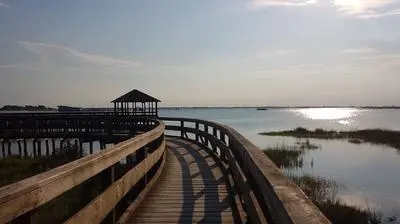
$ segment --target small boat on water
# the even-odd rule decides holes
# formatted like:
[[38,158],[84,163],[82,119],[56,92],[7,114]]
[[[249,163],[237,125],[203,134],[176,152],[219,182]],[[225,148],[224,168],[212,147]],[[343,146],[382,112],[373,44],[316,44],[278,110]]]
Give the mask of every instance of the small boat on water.
[[258,111],[262,111],[269,110],[267,108],[257,108]]

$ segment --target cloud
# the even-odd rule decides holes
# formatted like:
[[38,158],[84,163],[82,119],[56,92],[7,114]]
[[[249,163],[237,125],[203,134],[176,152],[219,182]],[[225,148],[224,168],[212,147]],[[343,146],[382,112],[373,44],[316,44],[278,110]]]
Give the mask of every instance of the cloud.
[[393,7],[397,5],[395,0],[334,0],[334,4],[342,14],[354,16],[358,18],[378,18],[386,16],[400,15],[400,9],[389,9],[389,6]]
[[372,48],[368,47],[362,47],[358,48],[354,48],[346,49],[341,52],[344,54],[369,54],[376,53],[376,50]]
[[317,0],[253,0],[252,2],[252,6],[257,8],[259,7],[278,6],[304,6],[317,3],[319,1]]
[[6,8],[10,8],[10,5],[7,4],[0,0],[0,9],[1,7]]
[[286,55],[292,54],[296,51],[293,50],[279,50],[281,51],[276,51],[275,54],[278,55],[283,55],[281,56]]
[[272,75],[283,75],[287,74],[291,75],[296,74],[316,74],[323,73],[320,71],[322,71],[327,67],[325,64],[317,63],[312,63],[308,64],[303,64],[290,66],[286,66],[282,68],[273,69],[259,70],[256,72],[262,75],[258,76],[263,78],[270,77],[272,76],[264,76],[265,74]]
[[139,62],[127,60],[120,59],[102,55],[85,53],[79,51],[65,46],[42,43],[38,43],[25,41],[19,41],[18,43],[22,45],[26,50],[35,54],[39,56],[40,61],[41,65],[46,66],[67,66],[71,67],[90,66],[120,67],[136,67],[141,65]]
[[390,16],[400,15],[400,8],[398,9],[397,9],[381,13],[375,13],[360,15],[357,17],[366,19],[371,18],[379,18],[383,17]]

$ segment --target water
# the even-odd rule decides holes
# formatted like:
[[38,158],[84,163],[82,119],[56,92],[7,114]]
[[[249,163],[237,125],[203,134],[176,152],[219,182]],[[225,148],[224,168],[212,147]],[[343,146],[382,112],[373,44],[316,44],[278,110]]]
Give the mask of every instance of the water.
[[[312,174],[332,179],[343,186],[339,189],[338,196],[345,203],[367,209],[377,209],[385,216],[400,216],[400,151],[390,147],[379,145],[364,144],[356,145],[344,140],[318,140],[310,139],[311,143],[321,146],[321,149],[308,151],[304,157],[304,167],[296,172]],[[257,135],[261,132],[292,129],[300,126],[311,129],[318,128],[340,130],[348,130],[372,128],[378,128],[396,130],[400,130],[400,110],[386,109],[379,110],[346,108],[323,108],[295,109],[259,111],[255,109],[188,109],[170,110],[164,109],[160,110],[160,116],[196,118],[216,121],[234,128],[262,149],[275,146],[280,144],[295,145],[296,139],[289,137],[274,137]]]

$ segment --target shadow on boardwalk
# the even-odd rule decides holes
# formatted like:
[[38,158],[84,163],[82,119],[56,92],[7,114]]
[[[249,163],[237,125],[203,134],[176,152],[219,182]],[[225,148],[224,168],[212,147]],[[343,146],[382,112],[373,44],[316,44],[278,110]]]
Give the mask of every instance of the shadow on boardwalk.
[[236,212],[232,213],[231,204],[230,195],[226,185],[223,173],[218,165],[205,149],[196,144],[181,139],[169,138],[167,144],[167,161],[162,175],[159,181],[148,195],[143,203],[139,207],[131,220],[132,223],[200,223],[233,223],[238,218]]

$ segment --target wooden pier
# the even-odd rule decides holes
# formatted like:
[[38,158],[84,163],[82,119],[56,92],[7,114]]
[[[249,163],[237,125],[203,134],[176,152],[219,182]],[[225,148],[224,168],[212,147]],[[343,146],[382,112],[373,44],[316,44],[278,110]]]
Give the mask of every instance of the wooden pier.
[[[58,145],[73,144],[82,150],[84,142],[89,144],[89,153],[81,158],[37,175],[0,188],[0,223],[74,223],[218,223],[325,224],[330,222],[294,183],[286,177],[262,151],[232,128],[218,123],[196,119],[157,117],[157,99],[151,97],[148,109],[142,99],[147,97],[141,94],[137,97],[128,94],[128,98],[118,98],[114,103],[114,112],[78,113],[46,113],[0,114],[0,139],[2,157],[10,156],[14,150],[19,157],[50,155]],[[56,221],[48,216],[65,210],[67,203],[72,203],[70,214],[64,215]],[[83,193],[73,203],[67,198],[83,189]],[[99,141],[100,150],[93,151],[93,141]],[[27,150],[29,141],[32,145],[32,155]],[[141,104],[130,103],[132,98]],[[142,104],[139,117],[137,110]],[[57,202],[63,207],[56,209]]]

